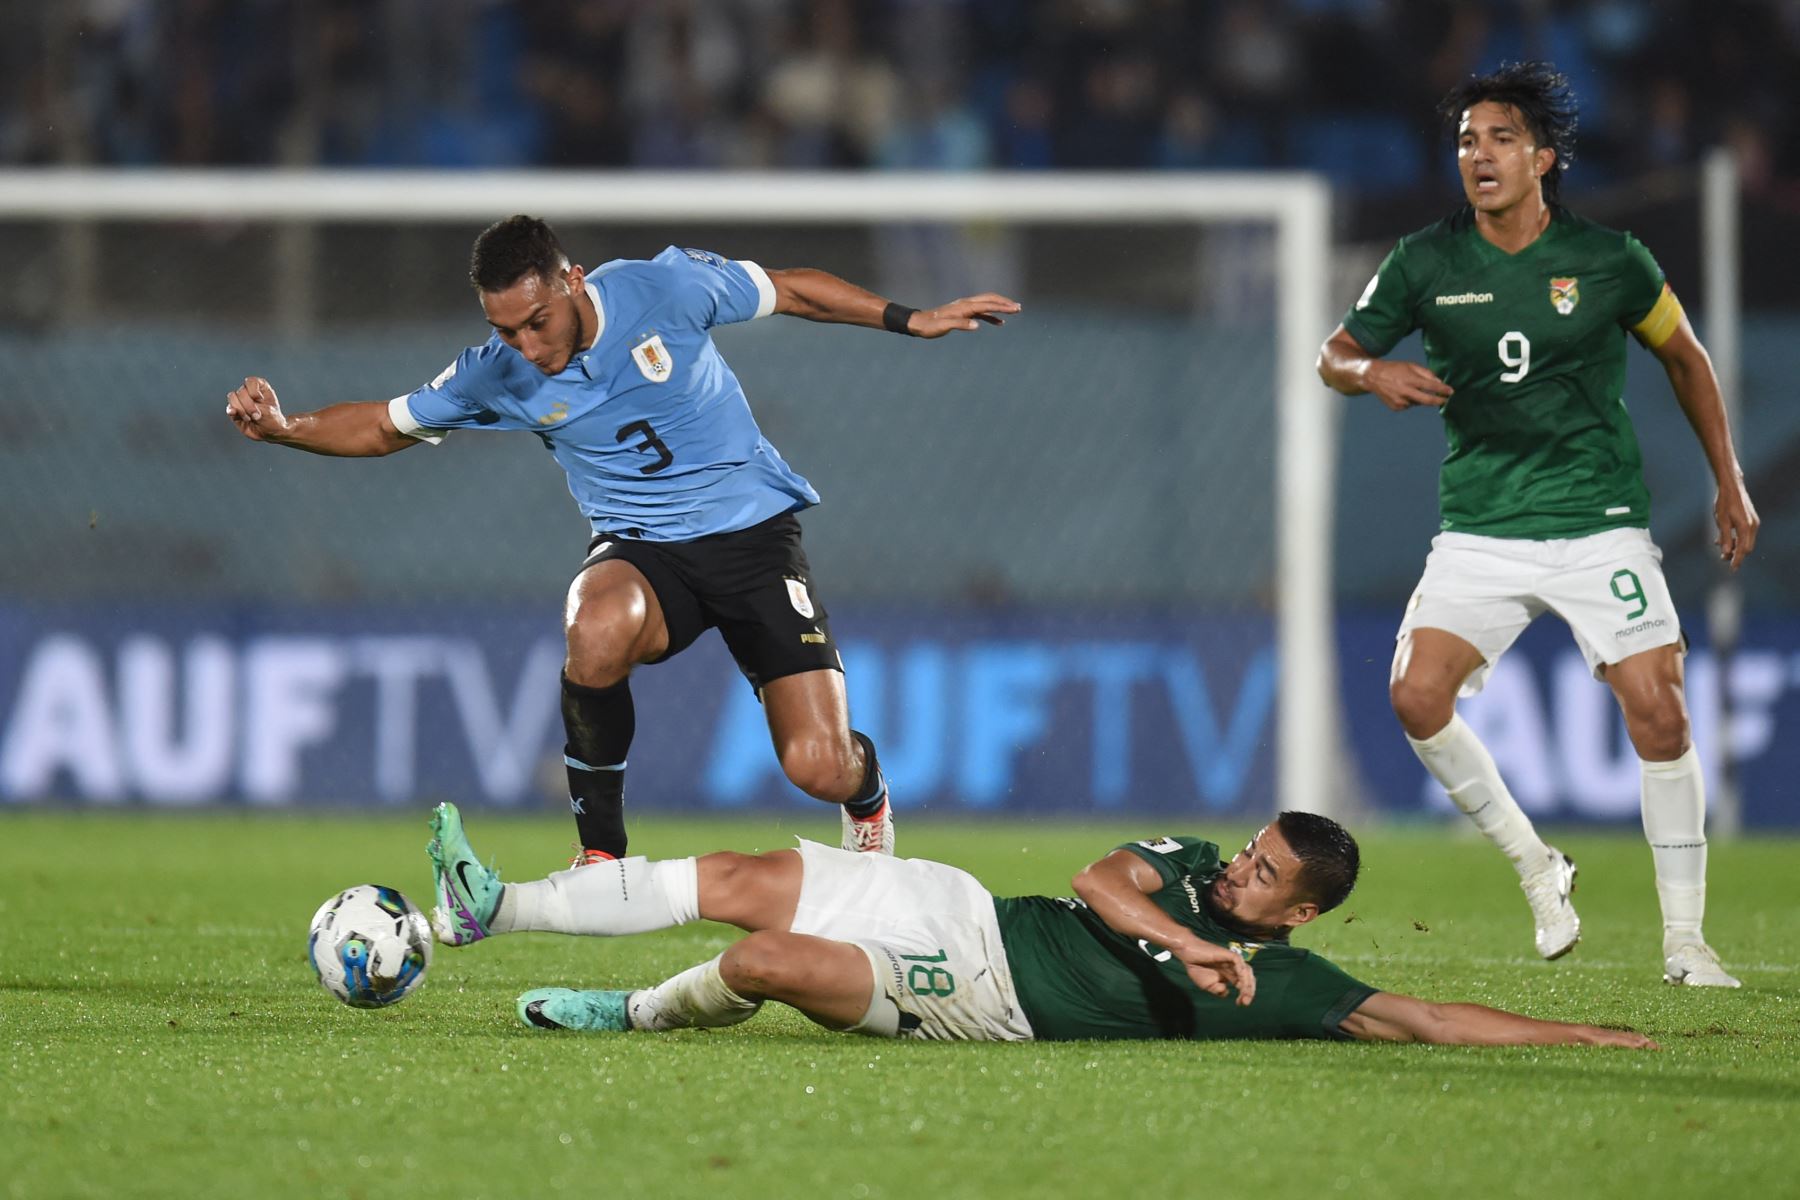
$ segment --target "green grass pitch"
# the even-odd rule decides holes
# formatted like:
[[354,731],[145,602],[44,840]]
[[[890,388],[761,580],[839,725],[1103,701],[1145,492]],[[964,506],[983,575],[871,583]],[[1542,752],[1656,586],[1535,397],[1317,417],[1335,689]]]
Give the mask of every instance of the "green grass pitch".
[[[941,1045],[881,1042],[825,1033],[775,1006],[732,1031],[616,1036],[546,1034],[516,1025],[512,997],[529,985],[643,985],[719,951],[736,931],[709,924],[618,942],[531,935],[438,952],[423,989],[391,1011],[351,1011],[318,989],[303,955],[306,920],[328,894],[352,882],[390,882],[429,906],[425,810],[404,816],[16,812],[0,816],[0,1188],[6,1196],[511,1197],[1096,1197],[1145,1191],[1245,1196],[1626,1197],[1794,1194],[1790,1152],[1800,1141],[1800,843],[1765,837],[1713,846],[1708,935],[1747,984],[1742,992],[1682,991],[1661,983],[1649,850],[1634,835],[1570,834],[1556,838],[1581,864],[1582,945],[1555,965],[1532,956],[1528,913],[1506,864],[1473,838],[1427,829],[1364,831],[1364,881],[1348,904],[1297,937],[1378,987],[1646,1029],[1662,1053],[1298,1043]],[[1065,892],[1071,873],[1122,840],[1168,832],[1202,832],[1233,847],[1248,830],[1052,824],[944,824],[915,817],[900,824],[903,851],[968,866],[998,893]],[[783,847],[795,833],[835,840],[836,818],[826,811],[809,820],[637,820],[633,849],[653,855]],[[564,864],[567,820],[469,815],[472,840],[513,878],[535,877]]]

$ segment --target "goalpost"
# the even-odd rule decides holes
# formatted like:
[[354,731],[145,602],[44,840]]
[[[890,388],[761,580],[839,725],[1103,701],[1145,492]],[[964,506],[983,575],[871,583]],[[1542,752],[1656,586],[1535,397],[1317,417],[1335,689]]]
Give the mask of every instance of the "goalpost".
[[1270,501],[1276,506],[1274,596],[1278,675],[1276,778],[1278,807],[1327,812],[1341,809],[1355,787],[1342,740],[1332,586],[1332,523],[1339,403],[1313,372],[1314,355],[1341,307],[1330,294],[1329,188],[1320,177],[1302,173],[945,175],[911,174],[436,173],[58,169],[0,173],[0,219],[51,222],[73,231],[69,254],[93,267],[94,249],[78,233],[88,222],[273,222],[283,229],[276,253],[290,290],[280,311],[303,322],[313,284],[307,230],[315,223],[484,223],[523,204],[552,220],[864,225],[875,221],[1024,223],[1075,226],[1090,222],[1164,227],[1229,222],[1267,223],[1275,239],[1275,477]]

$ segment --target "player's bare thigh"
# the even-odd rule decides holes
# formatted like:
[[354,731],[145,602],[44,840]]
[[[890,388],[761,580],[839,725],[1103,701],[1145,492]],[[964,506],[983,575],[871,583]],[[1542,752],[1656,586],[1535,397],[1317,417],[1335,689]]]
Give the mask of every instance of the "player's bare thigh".
[[830,1028],[844,1029],[856,1023],[868,1010],[875,986],[869,959],[862,949],[850,943],[783,931],[765,930],[732,945],[721,958],[720,971],[727,985],[746,998],[773,1000],[793,1006],[815,1021]]
[[1399,636],[1390,674],[1390,700],[1406,734],[1420,741],[1430,737],[1448,725],[1453,717],[1457,695],[1464,682],[1484,661],[1482,654],[1472,643],[1446,630],[1420,626]]
[[1680,641],[1643,651],[1602,668],[1604,678],[1618,700],[1626,721],[1628,734],[1640,757],[1648,761],[1671,761],[1685,753],[1690,743],[1690,727],[1684,692],[1684,650]]
[[703,918],[736,926],[747,931],[790,929],[798,904],[804,877],[803,861],[797,850],[786,849],[754,855],[728,851],[702,855],[697,861],[699,912]]
[[659,658],[668,648],[668,632],[656,595],[645,576],[630,562],[608,558],[582,571],[572,582],[566,596],[564,617],[567,654],[564,670],[571,681],[586,687],[608,687],[624,679],[634,665]]

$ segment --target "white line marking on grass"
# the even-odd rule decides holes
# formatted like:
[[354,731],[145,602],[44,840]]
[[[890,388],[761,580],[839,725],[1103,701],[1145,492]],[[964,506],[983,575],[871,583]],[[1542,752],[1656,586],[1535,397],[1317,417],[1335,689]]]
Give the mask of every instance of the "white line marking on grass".
[[[1327,956],[1334,962],[1361,963],[1388,965],[1399,963],[1430,966],[1513,967],[1533,966],[1541,960],[1522,956],[1506,957],[1419,954],[1411,949],[1393,954],[1335,953]],[[1641,971],[1646,962],[1564,958],[1555,964],[1556,969],[1582,969],[1602,971]],[[1746,963],[1731,961],[1727,968],[1762,974],[1788,975],[1800,973],[1800,963]]]

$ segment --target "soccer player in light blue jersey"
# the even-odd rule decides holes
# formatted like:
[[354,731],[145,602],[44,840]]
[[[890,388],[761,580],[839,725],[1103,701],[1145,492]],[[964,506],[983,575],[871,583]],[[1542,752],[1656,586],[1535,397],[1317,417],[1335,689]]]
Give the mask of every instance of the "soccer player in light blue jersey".
[[581,841],[577,865],[625,855],[624,770],[636,724],[628,677],[634,666],[668,659],[715,626],[764,705],[775,749],[787,778],[814,798],[842,806],[842,846],[850,850],[893,853],[893,813],[872,740],[850,727],[841,662],[807,562],[795,513],[818,502],[819,496],[760,433],[739,382],[710,339],[711,327],[779,313],[927,338],[999,324],[1020,305],[987,292],[924,311],[909,309],[817,269],[774,270],[700,250],[670,247],[650,260],[613,260],[589,272],[571,264],[551,228],[536,217],[512,216],[489,227],[475,242],[469,274],[493,332],[485,343],[466,349],[431,383],[390,401],[344,403],[289,417],[266,379],[251,377],[229,394],[227,413],[245,436],[330,456],[382,456],[465,429],[525,430],[538,435],[559,463],[594,534],[566,599],[562,700],[570,797]]

